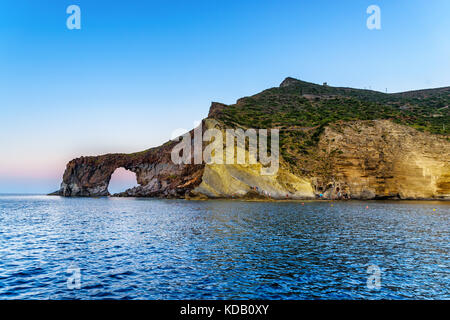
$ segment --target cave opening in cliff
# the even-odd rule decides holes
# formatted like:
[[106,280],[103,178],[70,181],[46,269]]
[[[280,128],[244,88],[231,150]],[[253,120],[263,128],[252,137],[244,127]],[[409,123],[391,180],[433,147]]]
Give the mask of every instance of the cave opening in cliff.
[[108,192],[112,195],[126,191],[128,189],[138,186],[136,177],[135,173],[122,167],[116,169],[111,176],[111,179],[108,186]]

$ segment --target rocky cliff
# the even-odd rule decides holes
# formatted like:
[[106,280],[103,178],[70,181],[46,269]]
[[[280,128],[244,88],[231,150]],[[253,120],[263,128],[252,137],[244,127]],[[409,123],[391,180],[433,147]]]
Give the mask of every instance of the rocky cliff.
[[100,156],[82,157],[73,160],[68,163],[64,175],[60,190],[54,193],[63,196],[109,196],[108,187],[113,172],[118,168],[124,168],[135,173],[139,186],[128,190],[115,196],[137,196],[160,197],[184,197],[187,192],[200,184],[204,165],[175,165],[171,160],[170,153],[176,142],[169,142],[159,147],[132,154],[108,154]]
[[324,158],[328,157],[330,165],[328,175],[317,176],[315,186],[316,190],[323,192],[327,198],[336,197],[339,192],[347,195],[351,198],[362,199],[450,199],[450,143],[447,139],[430,134],[420,132],[412,128],[394,123],[388,120],[376,120],[372,121],[356,121],[330,125],[325,130],[319,142],[319,151]]
[[203,128],[215,128],[224,132],[225,128],[276,128],[280,130],[281,157],[279,170],[274,175],[264,176],[260,174],[261,164],[174,164],[170,154],[177,142],[171,141],[159,147],[132,154],[112,154],[74,159],[67,164],[60,190],[54,194],[65,196],[109,196],[108,185],[112,174],[119,166],[135,172],[139,186],[125,191],[115,196],[172,197],[181,198],[222,198],[325,199],[435,199],[450,200],[450,167],[449,114],[450,88],[445,88],[389,95],[371,91],[315,85],[288,77],[279,87],[266,90],[254,96],[240,99],[235,105],[212,103],[208,117],[202,123]]

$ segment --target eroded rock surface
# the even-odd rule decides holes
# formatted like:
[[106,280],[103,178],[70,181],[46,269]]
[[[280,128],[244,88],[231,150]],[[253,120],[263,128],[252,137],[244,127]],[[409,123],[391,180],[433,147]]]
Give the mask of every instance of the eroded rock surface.
[[203,165],[176,165],[171,161],[170,153],[176,142],[170,142],[160,147],[151,149],[143,152],[132,154],[109,154],[100,156],[82,157],[73,160],[68,163],[64,175],[60,190],[55,193],[64,196],[109,196],[108,186],[111,176],[116,169],[122,167],[135,173],[139,185],[115,196],[184,197],[185,193],[199,184],[203,171]]
[[328,177],[315,176],[315,189],[330,198],[345,194],[354,199],[383,199],[387,198],[404,199],[450,199],[450,143],[446,138],[418,131],[412,128],[385,120],[381,121],[357,121],[332,125],[326,128],[320,140],[319,149],[330,155],[331,173]]
[[316,198],[331,199],[450,199],[450,142],[443,137],[420,132],[412,128],[385,121],[361,121],[340,123],[326,127],[320,138],[318,149],[322,163],[327,165],[327,171],[317,169],[309,175],[301,175],[292,173],[282,164],[276,175],[260,176],[261,165],[216,164],[198,165],[176,165],[171,162],[170,153],[175,143],[170,142],[160,147],[136,154],[111,154],[94,157],[83,157],[70,161],[67,166],[59,194],[65,196],[109,196],[108,185],[112,174],[117,168],[122,167],[136,173],[138,186],[115,196],[123,196],[198,198],[218,198],[261,197],[277,199],[312,199]]
[[[441,124],[444,133],[449,115],[446,104],[450,96],[450,88],[442,88],[390,95],[364,90],[315,85],[288,77],[278,88],[268,89],[256,95],[239,99],[234,106],[213,102],[207,119],[202,121],[202,128],[214,128],[223,131],[227,128],[260,128],[266,123],[283,131],[297,135],[284,135],[283,149],[285,158],[281,157],[279,169],[274,176],[260,175],[261,164],[174,164],[171,159],[171,152],[178,141],[170,141],[159,147],[132,154],[113,154],[77,158],[67,164],[60,190],[54,193],[63,196],[109,196],[108,187],[111,176],[116,169],[122,167],[135,173],[139,185],[114,196],[197,198],[346,199],[431,199],[450,200],[450,142],[448,134],[434,134],[418,131],[412,125],[424,130],[424,123],[436,133],[441,129],[435,123]],[[358,120],[359,115],[366,119],[376,112],[376,117],[386,117],[391,120]],[[345,113],[345,120],[327,120],[336,113]],[[350,120],[355,109],[358,113],[357,120]],[[408,112],[404,113],[404,98],[408,105]],[[394,123],[393,119],[411,124],[407,125]]]

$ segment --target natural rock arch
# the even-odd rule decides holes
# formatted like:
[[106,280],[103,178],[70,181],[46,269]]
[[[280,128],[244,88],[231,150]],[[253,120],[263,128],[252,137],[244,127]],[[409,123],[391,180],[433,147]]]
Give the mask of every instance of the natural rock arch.
[[116,196],[153,197],[178,197],[183,196],[200,184],[204,165],[196,165],[174,164],[171,159],[171,152],[176,142],[169,141],[164,145],[141,152],[130,154],[109,154],[98,156],[81,157],[70,161],[67,165],[60,188],[55,194],[65,196],[110,196],[108,188],[111,177],[115,170],[121,167],[135,173],[138,186],[121,193]]

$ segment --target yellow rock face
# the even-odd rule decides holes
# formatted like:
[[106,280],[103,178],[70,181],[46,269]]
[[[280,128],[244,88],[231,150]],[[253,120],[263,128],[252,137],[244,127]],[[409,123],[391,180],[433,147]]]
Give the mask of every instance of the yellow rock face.
[[[202,178],[202,182],[194,191],[194,192],[211,197],[259,197],[277,199],[311,199],[315,197],[311,183],[311,180],[305,177],[299,177],[291,173],[282,167],[273,175],[261,175],[262,164],[258,163],[256,164],[206,164]],[[234,163],[237,163],[238,150],[245,152],[246,163],[250,163],[250,156],[248,150],[237,142],[235,149],[234,158]],[[205,125],[206,129],[217,128],[223,130],[217,122],[212,120],[206,120]],[[224,160],[229,151],[224,144]]]
[[260,196],[278,199],[311,199],[321,194],[326,199],[346,198],[357,199],[393,198],[400,199],[437,199],[450,200],[450,143],[446,138],[421,132],[409,127],[392,123],[386,120],[375,121],[357,121],[331,125],[325,129],[320,139],[317,151],[326,162],[330,169],[325,176],[320,170],[308,176],[294,175],[283,164],[275,175],[265,176],[260,174],[261,165],[215,164],[205,165],[202,182],[194,191],[198,193],[210,197],[227,197]]
[[275,199],[310,199],[314,198],[313,188],[309,179],[298,177],[280,168],[277,174],[264,176],[260,174],[261,165],[229,165],[225,164],[221,165],[215,164],[210,165],[206,165],[202,179],[202,183],[194,190],[209,197],[231,197],[254,196],[269,197]]
[[[327,127],[320,140],[320,148],[327,150],[339,150],[333,158],[333,169],[335,185],[339,185],[350,194],[351,198],[376,198],[425,199],[450,199],[450,142],[443,137],[420,132],[410,127],[395,124],[389,121],[357,121]],[[332,188],[331,193],[336,192]]]

